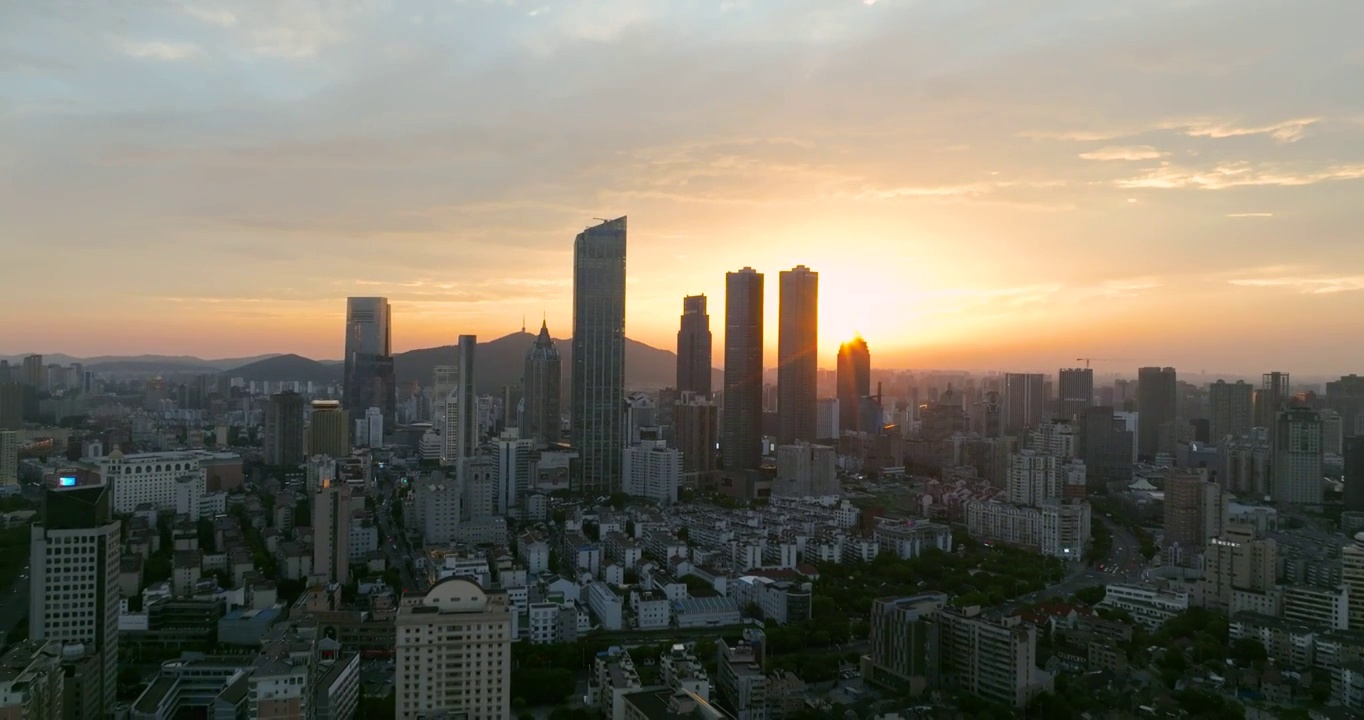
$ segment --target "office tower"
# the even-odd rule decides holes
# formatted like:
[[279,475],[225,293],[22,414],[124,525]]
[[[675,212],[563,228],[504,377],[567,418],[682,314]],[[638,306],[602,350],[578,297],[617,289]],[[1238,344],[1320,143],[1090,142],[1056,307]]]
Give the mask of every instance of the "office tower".
[[[1364,377],[1353,375],[1343,376],[1338,380],[1326,383],[1326,406],[1340,413],[1342,418],[1342,432],[1345,437],[1364,435]],[[4,379],[0,377],[0,383]]]
[[782,271],[779,276],[780,290],[778,356],[778,403],[779,423],[778,442],[785,444],[816,440],[818,349],[818,274],[801,265],[789,271]]
[[393,424],[396,405],[396,385],[394,381],[391,345],[391,308],[386,297],[352,297],[347,300],[345,351],[343,367],[343,395],[344,407],[350,415],[359,417],[367,407],[376,406],[383,409],[386,423]]
[[304,462],[305,450],[304,444],[305,434],[305,401],[302,395],[292,391],[288,391],[271,396],[266,408],[264,422],[263,453],[265,464],[276,466],[296,466]]
[[656,404],[652,394],[641,392],[631,393],[626,402],[626,426],[627,430],[626,441],[627,445],[635,444],[644,438],[641,433],[646,432],[653,434],[657,433]]
[[1240,437],[1248,433],[1253,425],[1254,393],[1253,388],[1250,384],[1243,381],[1228,384],[1223,379],[1209,385],[1209,402],[1211,411],[1210,424],[1210,442],[1221,444],[1227,436]]
[[820,398],[817,404],[816,436],[821,441],[836,442],[840,435],[840,402],[837,397],[830,398]]
[[497,482],[500,499],[499,514],[508,514],[522,502],[530,487],[531,475],[536,444],[534,440],[518,438],[511,434],[504,434],[495,444],[498,469]]
[[458,383],[458,365],[438,365],[433,367],[433,375],[429,395],[431,403],[431,420],[434,427],[441,432],[445,432],[446,405],[451,395],[456,391]]
[[1138,420],[1138,451],[1141,456],[1153,457],[1158,453],[1162,427],[1175,421],[1176,393],[1177,382],[1175,368],[1143,367],[1138,372],[1137,404]]
[[0,429],[0,487],[13,489],[18,483],[18,437],[16,431]]
[[117,691],[120,541],[121,527],[112,510],[110,486],[102,481],[87,482],[77,477],[60,477],[43,489],[41,521],[31,525],[29,617],[29,637],[36,641],[52,641],[66,645],[83,645],[92,666],[92,675],[80,678],[104,708],[113,708]]
[[870,374],[870,357],[868,345],[860,335],[840,345],[837,362],[838,433],[868,431],[861,426],[861,409],[862,399],[871,395]]
[[371,448],[381,448],[384,444],[384,422],[382,410],[376,407],[371,407],[366,410],[363,418],[355,420],[355,445]]
[[43,363],[43,355],[27,355],[22,362],[22,379],[23,383],[38,389],[45,389],[46,385],[46,368]]
[[764,276],[749,267],[726,274],[726,318],[724,378],[721,449],[725,470],[757,469],[761,464],[762,455],[764,292]]
[[649,500],[665,505],[676,504],[682,469],[682,455],[678,450],[668,448],[664,441],[650,440],[624,450],[622,490],[630,496]]
[[1004,433],[1008,435],[1018,435],[1042,422],[1046,414],[1045,375],[1033,373],[1006,373],[1004,377],[1003,390],[1003,413]]
[[458,381],[454,396],[456,410],[454,431],[455,445],[455,457],[460,459],[472,456],[477,449],[480,441],[478,404],[474,380],[474,366],[477,341],[474,335],[460,335],[457,350]]
[[482,589],[475,581],[462,577],[451,577],[437,583],[420,597],[404,597],[396,617],[395,716],[404,720],[440,717],[511,718],[510,686],[512,627],[511,607],[506,592]]
[[0,383],[0,430],[22,430],[24,417],[24,386],[16,382]]
[[683,308],[677,340],[677,358],[676,389],[680,392],[691,392],[703,396],[710,396],[712,380],[712,334],[710,330],[706,295],[684,296]]
[[1272,494],[1275,501],[1282,503],[1320,504],[1323,500],[1323,472],[1322,421],[1318,412],[1305,408],[1295,407],[1279,412],[1271,438],[1272,454],[1270,465],[1272,476]]
[[691,394],[685,394],[674,404],[673,419],[674,444],[682,453],[682,471],[685,476],[707,475],[717,469],[716,454],[719,432],[719,409],[713,401]]
[[1085,411],[1093,405],[1093,370],[1088,368],[1060,369],[1059,374],[1060,410],[1059,417],[1069,420],[1082,416]]
[[351,516],[349,489],[343,485],[325,482],[313,497],[313,574],[324,579],[325,583],[346,584],[349,580],[349,543]]
[[572,444],[581,457],[581,490],[586,493],[609,494],[619,488],[622,451],[625,446],[624,350],[626,309],[626,259],[627,241],[626,218],[622,217],[588,228],[576,237],[574,249],[574,328],[572,340],[571,401],[570,425]]
[[341,407],[340,402],[327,400],[317,400],[312,402],[308,428],[308,455],[327,455],[333,457],[345,457],[351,453],[349,413]]
[[[1355,533],[1352,542],[1346,544],[1341,550],[1341,580],[1347,589],[1349,597],[1364,597],[1364,533]],[[1364,603],[1356,603],[1350,602],[1348,613],[1348,624],[1350,630],[1364,630]]]
[[561,370],[560,355],[548,331],[546,323],[542,322],[542,327],[534,343],[527,351],[522,381],[524,413],[519,429],[521,437],[533,440],[541,448],[560,441],[562,424],[560,407],[561,395]]
[[870,623],[870,651],[868,655],[871,671],[864,679],[876,685],[904,690],[917,697],[938,681],[940,667],[938,625],[928,621],[949,602],[945,594],[933,592],[909,597],[875,599],[872,604]]
[[1204,473],[1177,472],[1167,478],[1165,486],[1164,519],[1164,544],[1168,547],[1178,544],[1192,555],[1203,548],[1207,541],[1221,534],[1222,495],[1220,486],[1210,481]]
[[1357,435],[1345,439],[1343,446],[1343,468],[1344,502],[1345,510],[1355,512],[1364,511],[1364,435]]
[[1263,373],[1260,390],[1256,393],[1256,426],[1269,428],[1273,437],[1279,413],[1292,397],[1289,374],[1282,372]]
[[1323,453],[1327,455],[1341,456],[1343,452],[1343,419],[1338,412],[1330,409],[1319,410],[1323,428],[1322,441]]
[[488,456],[476,456],[461,459],[458,468],[458,479],[462,494],[461,513],[461,520],[476,520],[496,516],[500,502],[498,495],[498,478],[499,470],[497,458]]

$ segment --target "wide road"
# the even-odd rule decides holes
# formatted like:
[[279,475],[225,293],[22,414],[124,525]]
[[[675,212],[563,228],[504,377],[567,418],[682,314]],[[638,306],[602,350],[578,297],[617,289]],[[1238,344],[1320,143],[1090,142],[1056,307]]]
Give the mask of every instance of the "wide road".
[[1146,568],[1139,551],[1138,541],[1132,533],[1105,517],[1096,517],[1098,521],[1103,522],[1112,536],[1112,545],[1108,556],[1090,566],[1081,566],[1070,573],[1062,582],[1049,586],[1044,590],[1009,601],[1000,607],[1007,613],[1024,606],[1030,605],[1052,596],[1068,597],[1084,588],[1121,582],[1131,582],[1140,580]]
[[0,645],[21,622],[26,620],[28,612],[30,579],[29,578],[29,567],[27,563],[21,571],[22,577],[16,579],[7,592],[0,599]]

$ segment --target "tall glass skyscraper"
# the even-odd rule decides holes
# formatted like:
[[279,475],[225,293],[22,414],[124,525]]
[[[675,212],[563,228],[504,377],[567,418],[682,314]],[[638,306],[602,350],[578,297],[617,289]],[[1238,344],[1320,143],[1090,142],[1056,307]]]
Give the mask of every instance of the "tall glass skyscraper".
[[762,451],[764,295],[764,276],[748,266],[737,272],[726,273],[725,351],[721,450],[725,470],[757,469],[761,466]]
[[625,437],[624,359],[626,303],[626,217],[620,217],[586,229],[576,237],[574,249],[574,304],[571,385],[571,440],[581,459],[581,491],[589,493],[609,494],[619,490]]
[[344,407],[352,417],[362,417],[369,407],[379,407],[383,413],[385,427],[394,427],[396,395],[391,347],[391,309],[385,297],[350,297],[347,302],[343,392]]
[[780,273],[780,291],[778,356],[778,441],[784,445],[800,441],[812,442],[816,440],[818,361],[818,274],[802,265]]
[[691,392],[702,397],[710,397],[712,381],[712,334],[710,330],[706,295],[684,297],[683,308],[677,342],[676,389],[680,392]]
[[840,432],[878,431],[881,426],[861,428],[861,420],[863,400],[871,395],[870,376],[870,357],[868,345],[860,335],[841,345],[837,360],[837,392]]
[[536,340],[526,354],[522,383],[523,392],[522,401],[524,411],[519,421],[520,438],[534,440],[539,448],[561,441],[561,364],[560,355],[547,329],[547,323],[542,322],[542,327]]

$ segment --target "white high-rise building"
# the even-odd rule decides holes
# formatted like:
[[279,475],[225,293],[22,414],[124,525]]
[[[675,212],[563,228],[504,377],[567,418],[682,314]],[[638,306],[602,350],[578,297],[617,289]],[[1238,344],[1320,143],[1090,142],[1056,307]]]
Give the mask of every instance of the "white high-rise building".
[[1272,494],[1276,502],[1292,504],[1321,504],[1324,495],[1323,462],[1323,425],[1319,412],[1305,408],[1291,408],[1277,414],[1277,430],[1271,434],[1272,450],[1271,468],[1273,473]]
[[458,460],[460,456],[459,431],[460,422],[459,403],[459,394],[456,390],[448,395],[445,402],[441,433],[441,448],[440,455],[441,465],[447,467],[458,467]]
[[459,484],[463,493],[462,519],[469,520],[490,517],[498,515],[498,466],[495,458],[484,456],[462,458],[459,468]]
[[105,456],[90,459],[90,463],[104,480],[111,485],[113,509],[115,513],[132,513],[140,504],[149,503],[163,509],[172,509],[176,507],[181,481],[197,483],[199,496],[204,494],[208,475],[201,463],[202,455],[196,452],[162,452],[127,455],[116,449]]
[[512,717],[510,691],[511,651],[513,620],[508,596],[505,592],[485,590],[468,578],[453,576],[434,585],[424,596],[405,596],[396,618],[395,717],[407,720],[437,717],[464,717],[474,720],[503,720]]
[[306,468],[306,488],[309,495],[315,494],[319,489],[336,481],[338,476],[336,459],[329,456],[318,455],[308,458]]
[[1030,450],[1025,450],[1012,455],[1007,477],[1007,490],[1009,502],[1020,505],[1038,506],[1048,499],[1062,498],[1062,485],[1058,460],[1055,456]]
[[623,466],[622,491],[631,496],[644,498],[670,505],[676,503],[682,467],[681,451],[669,448],[664,441],[645,441],[624,450]]
[[816,437],[820,440],[830,440],[837,439],[840,435],[840,398],[822,398],[817,401],[816,418]]
[[517,432],[510,432],[503,435],[495,444],[498,464],[498,491],[500,499],[499,514],[509,514],[522,500],[530,487],[534,453],[536,443],[533,438],[520,439]]
[[18,491],[18,440],[17,433],[11,430],[0,430],[0,494]]
[[97,678],[82,678],[80,682],[91,683],[104,708],[112,708],[116,702],[118,659],[119,576],[121,528],[112,508],[112,489],[103,481],[81,483],[76,477],[60,477],[43,490],[42,519],[31,526],[30,566],[32,575],[29,599],[29,637],[36,641],[54,641],[71,648],[83,645],[85,657],[95,657],[102,671]]
[[313,572],[327,581],[345,584],[349,581],[349,566],[350,554],[349,547],[351,514],[350,505],[350,491],[348,487],[327,484],[320,488],[314,497],[313,518],[314,542]]
[[427,544],[445,545],[455,539],[460,520],[462,495],[457,479],[439,470],[413,480],[411,491],[414,497],[414,512],[422,530],[424,539]]
[[370,407],[365,412],[364,417],[356,420],[355,437],[355,445],[364,447],[378,448],[383,446],[385,428],[382,410],[377,407]]

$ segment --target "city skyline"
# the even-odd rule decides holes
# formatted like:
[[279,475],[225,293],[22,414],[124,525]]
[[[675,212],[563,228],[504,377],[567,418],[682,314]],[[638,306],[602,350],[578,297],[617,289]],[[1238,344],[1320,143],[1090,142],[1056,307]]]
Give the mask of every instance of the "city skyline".
[[[626,333],[655,347],[670,347],[679,297],[723,294],[723,273],[744,264],[769,273],[803,263],[822,272],[820,366],[831,367],[838,345],[860,329],[885,367],[1065,367],[1077,355],[1249,375],[1261,371],[1231,349],[1246,335],[1293,336],[1294,342],[1266,346],[1256,365],[1323,375],[1344,373],[1364,348],[1364,320],[1351,310],[1364,286],[1364,250],[1353,200],[1364,174],[1364,108],[1357,94],[1343,93],[1363,61],[1347,32],[1364,9],[1350,3],[1180,2],[945,7],[887,1],[772,6],[744,1],[679,7],[634,4],[404,6],[248,3],[221,11],[165,3],[63,16],[38,2],[0,9],[0,98],[0,175],[16,190],[0,199],[0,245],[15,266],[51,269],[18,275],[0,300],[30,309],[0,318],[6,353],[250,355],[277,351],[339,359],[335,323],[345,296],[383,295],[394,302],[393,350],[449,344],[455,331],[494,337],[543,311],[552,327],[571,327],[571,237],[594,217],[629,213],[636,224]],[[777,328],[776,283],[771,284],[766,325]],[[481,97],[479,120],[462,113],[464,97]],[[107,276],[152,278],[110,289]],[[432,98],[433,82],[453,90]]]

